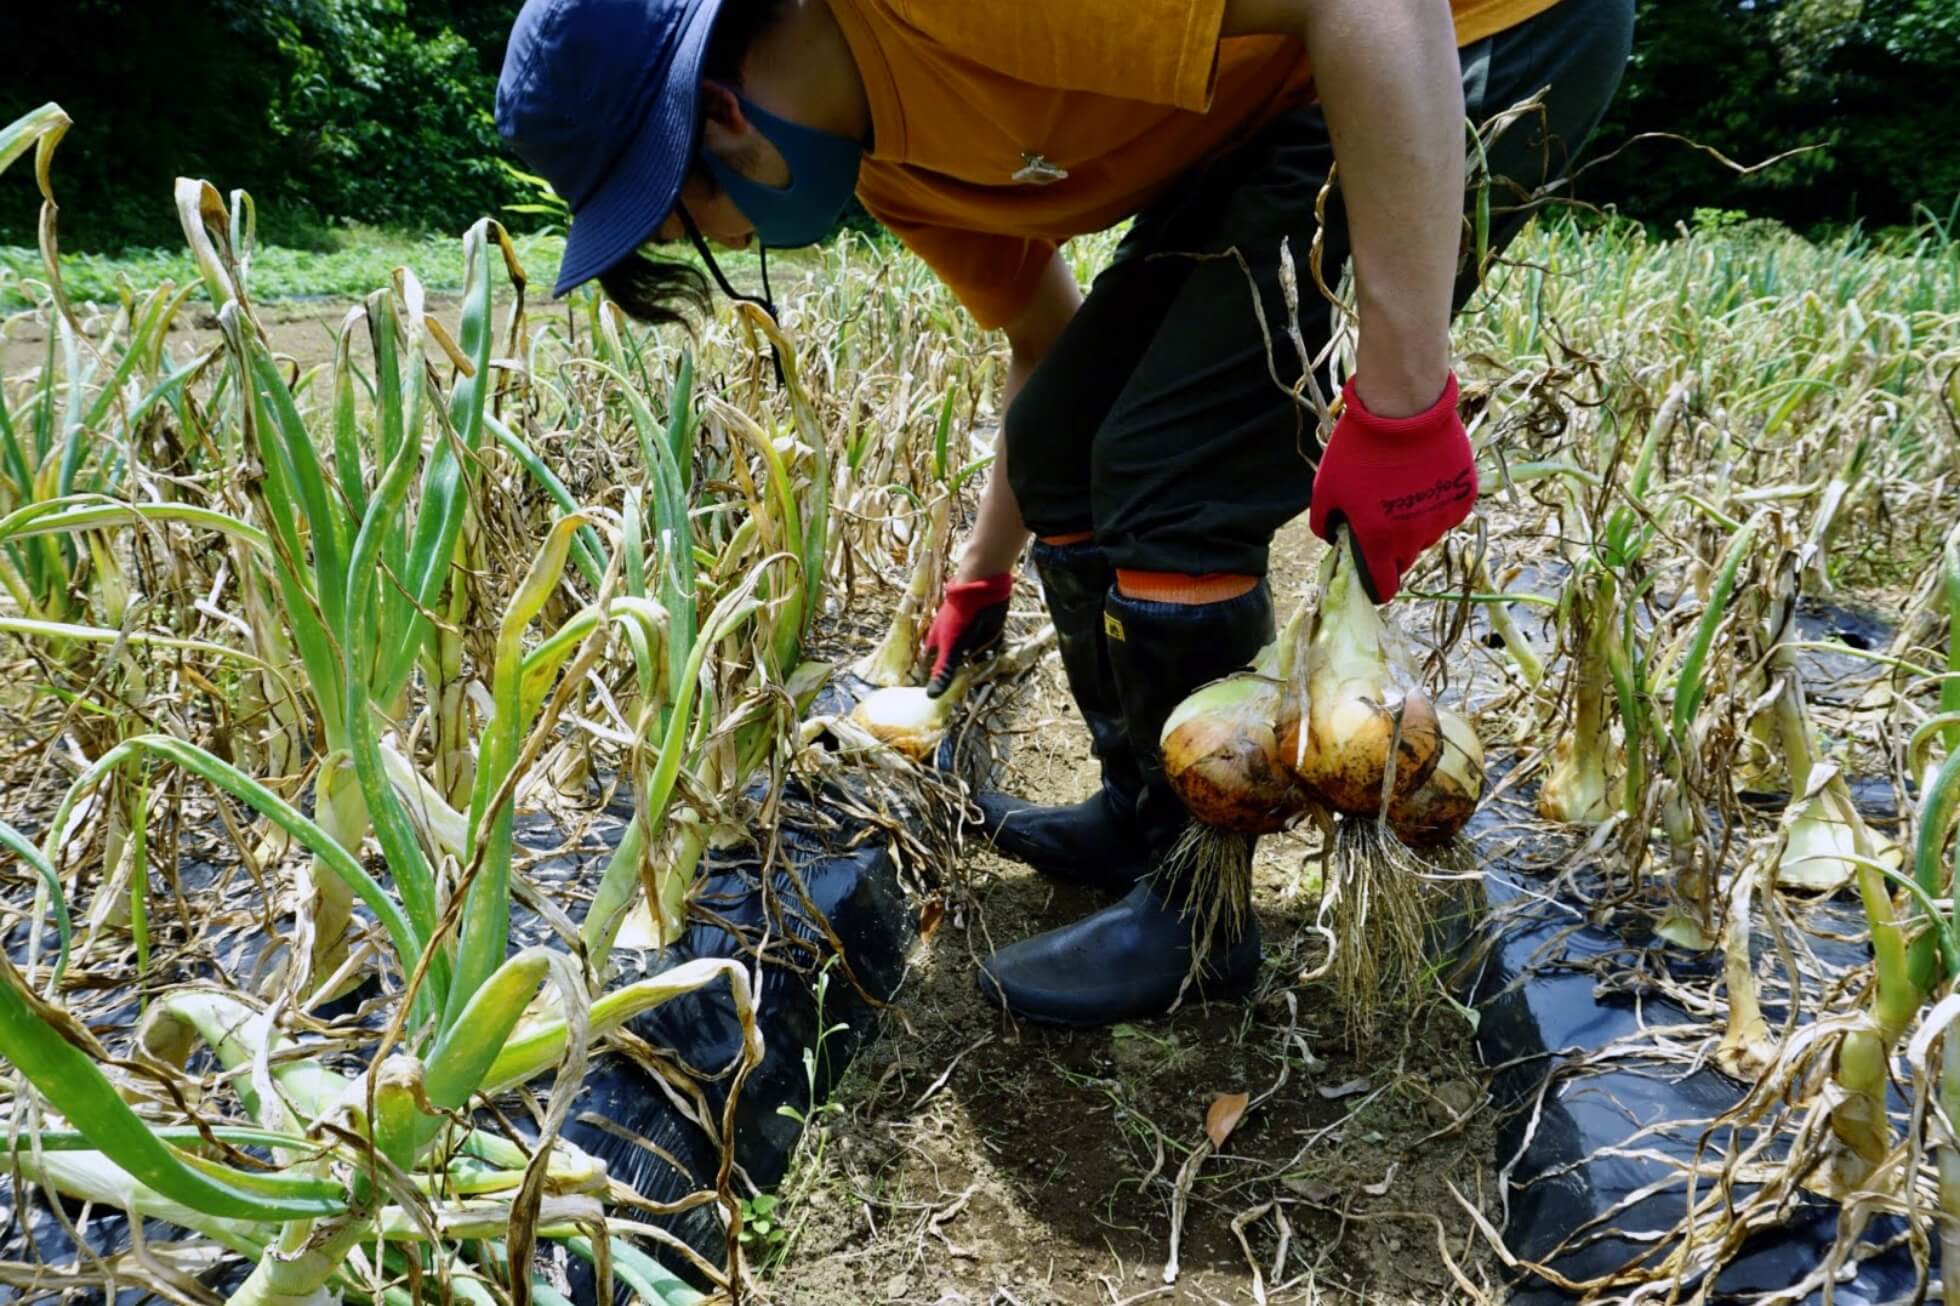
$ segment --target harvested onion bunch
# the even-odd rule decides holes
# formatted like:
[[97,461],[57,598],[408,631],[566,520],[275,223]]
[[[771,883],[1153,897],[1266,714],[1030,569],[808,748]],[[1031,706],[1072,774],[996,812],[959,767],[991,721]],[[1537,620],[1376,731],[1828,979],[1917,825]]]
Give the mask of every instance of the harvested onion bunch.
[[1467,822],[1483,792],[1483,755],[1475,731],[1462,716],[1434,704],[1422,690],[1408,658],[1366,594],[1348,546],[1331,548],[1321,577],[1321,601],[1309,619],[1296,616],[1280,639],[1261,652],[1251,669],[1206,685],[1187,698],[1168,718],[1160,739],[1166,774],[1193,816],[1211,826],[1249,835],[1283,829],[1318,804],[1357,817],[1381,817],[1405,843],[1424,847],[1449,841]]
[[1308,979],[1331,973],[1351,1043],[1364,1048],[1395,1022],[1385,1019],[1425,989],[1419,981],[1431,935],[1434,898],[1419,889],[1436,862],[1411,855],[1405,848],[1447,845],[1467,823],[1483,793],[1482,745],[1467,719],[1433,703],[1422,690],[1412,664],[1368,598],[1347,540],[1337,537],[1321,572],[1322,599],[1304,642],[1296,713],[1281,724],[1282,755],[1301,782],[1343,814],[1327,852],[1318,922],[1330,945],[1324,964]]
[[1329,551],[1321,575],[1321,601],[1308,630],[1303,657],[1303,693],[1288,699],[1300,709],[1281,723],[1281,754],[1301,782],[1334,809],[1355,817],[1381,817],[1402,842],[1416,846],[1437,846],[1454,837],[1468,821],[1482,795],[1484,775],[1482,747],[1470,723],[1451,709],[1436,705],[1422,689],[1410,658],[1367,594],[1351,549],[1343,536]]

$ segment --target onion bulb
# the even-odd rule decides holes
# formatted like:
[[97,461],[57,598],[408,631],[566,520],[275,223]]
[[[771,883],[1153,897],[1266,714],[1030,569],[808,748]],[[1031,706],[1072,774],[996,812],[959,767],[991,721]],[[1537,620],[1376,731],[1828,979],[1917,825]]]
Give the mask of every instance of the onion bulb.
[[1280,679],[1247,671],[1205,685],[1181,702],[1167,719],[1159,740],[1165,773],[1185,807],[1202,823],[1241,833],[1262,835],[1283,829],[1305,811],[1310,800],[1283,764],[1276,729],[1285,688]]
[[1538,814],[1546,820],[1563,824],[1596,825],[1611,816],[1616,809],[1604,763],[1605,735],[1588,730],[1582,721],[1555,743],[1550,764],[1539,792]]
[[1418,847],[1432,846],[1452,839],[1470,819],[1481,798],[1484,780],[1484,759],[1480,740],[1471,724],[1459,714],[1444,707],[1434,709],[1442,745],[1429,776],[1422,784],[1392,800],[1387,813],[1390,826],[1404,843]]
[[878,689],[859,700],[848,719],[883,743],[916,762],[930,761],[954,721],[955,712],[977,675],[977,669],[970,660],[959,667],[939,697],[929,697],[926,687],[906,685]]
[[1612,581],[1601,574],[1584,577],[1564,600],[1569,643],[1575,648],[1574,712],[1570,729],[1555,743],[1549,768],[1539,791],[1538,810],[1543,818],[1559,823],[1596,825],[1611,816],[1618,806],[1608,779],[1608,763],[1613,751],[1608,710],[1612,645],[1618,626]]
[[1443,747],[1438,715],[1363,586],[1344,532],[1332,547],[1322,571],[1320,604],[1306,630],[1303,658],[1305,694],[1290,698],[1294,708],[1280,723],[1280,756],[1298,780],[1336,810],[1357,814],[1379,813],[1392,748],[1395,768],[1392,801],[1411,795],[1429,779]]
[[850,714],[850,720],[882,742],[916,761],[928,760],[944,737],[959,696],[952,686],[938,698],[929,697],[925,687],[901,685],[882,689],[868,695],[855,706]]
[[1903,857],[1899,848],[1870,829],[1855,805],[1849,787],[1833,763],[1815,762],[1807,779],[1807,791],[1794,801],[1794,815],[1786,815],[1787,835],[1778,859],[1775,878],[1777,888],[1829,895],[1853,881],[1862,863],[1874,860],[1896,868]]

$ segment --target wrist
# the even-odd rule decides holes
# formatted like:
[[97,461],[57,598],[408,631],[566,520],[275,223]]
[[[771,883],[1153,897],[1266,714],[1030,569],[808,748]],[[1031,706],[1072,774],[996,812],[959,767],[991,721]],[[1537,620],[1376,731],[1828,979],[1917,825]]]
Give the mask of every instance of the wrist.
[[1021,554],[1026,544],[1026,533],[1021,533],[1019,537],[1006,540],[988,540],[978,533],[969,538],[954,566],[951,580],[955,583],[972,583],[1004,574],[1011,575],[1017,568]]
[[1385,378],[1358,372],[1349,384],[1367,412],[1380,419],[1394,420],[1423,415],[1436,405],[1450,378],[1448,368],[1435,371],[1393,373]]
[[1366,410],[1380,418],[1393,419],[1417,415],[1433,407],[1451,375],[1447,333],[1378,331],[1371,338],[1365,330],[1358,344],[1353,384]]
[[1344,390],[1346,418],[1375,438],[1393,440],[1426,436],[1436,432],[1439,423],[1455,424],[1459,385],[1454,374],[1446,371],[1439,385],[1426,391],[1426,398],[1406,412],[1384,412],[1368,397],[1370,392],[1366,382],[1358,373],[1347,381]]
[[1011,571],[1003,572],[1000,568],[973,563],[969,555],[957,564],[949,580],[949,584],[960,585],[968,585],[986,581],[1003,574],[1011,575]]
[[984,607],[1008,602],[1011,598],[1015,580],[1012,572],[1000,572],[968,580],[956,578],[949,581],[945,589],[945,600],[972,612]]

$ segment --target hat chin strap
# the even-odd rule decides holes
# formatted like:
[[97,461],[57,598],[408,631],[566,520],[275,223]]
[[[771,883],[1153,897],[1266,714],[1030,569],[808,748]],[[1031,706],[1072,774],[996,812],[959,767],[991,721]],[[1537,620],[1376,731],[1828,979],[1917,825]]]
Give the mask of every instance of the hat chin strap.
[[[759,296],[742,293],[735,290],[721,269],[691,214],[684,204],[677,204],[676,210],[687,236],[702,259],[721,292],[730,300],[753,304],[766,312],[772,321],[780,325],[780,316],[774,303],[767,267],[767,246],[758,239],[757,246],[760,263],[763,294]],[[787,385],[780,352],[772,339],[770,346],[778,387]]]

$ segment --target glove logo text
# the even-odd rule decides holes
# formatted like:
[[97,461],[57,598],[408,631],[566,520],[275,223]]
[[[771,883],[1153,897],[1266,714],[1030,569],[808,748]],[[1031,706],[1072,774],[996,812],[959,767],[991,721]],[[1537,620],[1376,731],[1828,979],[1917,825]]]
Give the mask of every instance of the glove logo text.
[[1385,515],[1395,519],[1406,519],[1420,515],[1443,503],[1453,503],[1475,496],[1475,468],[1467,467],[1453,476],[1437,480],[1432,485],[1408,494],[1380,500],[1381,508]]

